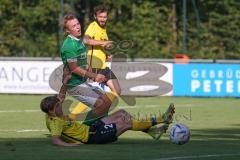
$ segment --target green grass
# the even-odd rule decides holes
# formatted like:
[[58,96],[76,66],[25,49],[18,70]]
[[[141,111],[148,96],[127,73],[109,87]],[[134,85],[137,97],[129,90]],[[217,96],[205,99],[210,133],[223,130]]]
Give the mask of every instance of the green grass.
[[124,103],[120,101],[119,107],[124,108],[134,116],[144,117],[154,113],[164,112],[170,102],[174,102],[176,107],[176,114],[174,118],[174,122],[182,122],[189,126],[191,130],[191,138],[189,143],[181,146],[175,145],[170,142],[168,137],[168,133],[163,136],[159,141],[154,141],[147,135],[141,132],[137,132],[129,131],[123,134],[116,143],[101,145],[83,145],[79,147],[71,148],[59,147],[51,145],[48,136],[48,132],[45,126],[44,115],[39,109],[39,102],[43,96],[17,95],[0,95],[0,160],[44,160],[65,160],[88,159],[94,160],[107,159],[136,159],[147,160],[188,159],[204,159],[211,160],[216,159],[240,160],[240,103],[239,99],[225,98],[201,98],[179,97],[165,97],[137,98],[137,106],[129,107]]

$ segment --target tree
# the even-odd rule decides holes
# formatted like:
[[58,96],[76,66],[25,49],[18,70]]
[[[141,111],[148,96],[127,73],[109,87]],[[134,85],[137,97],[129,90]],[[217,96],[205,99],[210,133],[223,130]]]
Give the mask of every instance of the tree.
[[190,9],[188,12],[188,54],[191,58],[201,58],[222,59],[234,59],[240,57],[239,48],[240,44],[238,40],[240,38],[239,25],[240,12],[238,8],[240,7],[240,3],[236,0],[223,1],[219,1],[209,0],[211,1],[198,0],[197,6],[199,10],[201,21],[200,29],[198,29],[196,23],[197,19],[196,15],[193,14],[193,10]]
[[[131,40],[135,45],[131,48],[123,50],[116,47],[112,52],[114,54],[122,52],[132,58],[174,58],[175,54],[180,51],[182,47],[183,25],[182,12],[183,0],[116,0],[118,1],[106,0],[102,1],[98,0],[64,0],[64,13],[72,12],[76,14],[81,23],[83,31],[92,18],[93,12],[93,7],[99,4],[105,4],[109,9],[109,14],[108,31],[110,39],[119,43],[123,40]],[[59,23],[60,21],[60,2],[55,0],[19,0],[13,1],[5,0],[1,0],[0,11],[0,28],[0,56],[30,56],[34,57],[38,56],[59,57],[59,51],[61,44],[61,39]],[[187,55],[191,58],[230,59],[235,59],[240,58],[240,33],[239,29],[240,23],[240,2],[237,0],[219,1],[213,0],[187,0]]]
[[58,1],[52,0],[38,0],[32,1],[30,0],[26,1],[18,0],[17,2],[15,1],[2,0],[1,3],[0,12],[2,17],[0,21],[1,31],[0,30],[1,44],[0,42],[1,55],[6,56],[46,56],[50,57],[54,56],[58,56],[58,52],[60,47],[59,40],[59,33],[58,35],[59,27],[59,21],[60,5]]

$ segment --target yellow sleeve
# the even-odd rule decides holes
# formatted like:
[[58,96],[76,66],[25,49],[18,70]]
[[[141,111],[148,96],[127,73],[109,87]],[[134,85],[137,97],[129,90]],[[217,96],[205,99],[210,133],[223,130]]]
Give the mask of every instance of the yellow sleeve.
[[95,26],[94,23],[91,23],[88,27],[86,31],[85,30],[85,35],[87,35],[91,37],[92,39],[94,37],[96,32],[96,28],[93,26]]
[[61,134],[63,130],[63,125],[65,124],[61,123],[61,121],[54,119],[50,121],[49,126],[50,132],[52,136],[61,136]]

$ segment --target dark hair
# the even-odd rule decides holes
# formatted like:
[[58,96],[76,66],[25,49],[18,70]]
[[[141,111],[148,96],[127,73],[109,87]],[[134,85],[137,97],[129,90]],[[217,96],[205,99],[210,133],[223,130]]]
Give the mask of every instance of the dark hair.
[[63,29],[66,30],[67,26],[66,25],[68,21],[73,19],[77,19],[75,15],[70,13],[68,14],[66,14],[63,19],[62,26],[63,24]]
[[108,14],[108,9],[104,6],[103,5],[99,5],[99,6],[94,7],[94,14],[95,16],[99,13],[107,12]]
[[47,96],[49,97],[45,97],[44,100],[43,98],[40,104],[40,107],[43,112],[48,113],[49,113],[49,110],[52,110],[56,104],[60,102],[60,100],[56,97],[58,96]]

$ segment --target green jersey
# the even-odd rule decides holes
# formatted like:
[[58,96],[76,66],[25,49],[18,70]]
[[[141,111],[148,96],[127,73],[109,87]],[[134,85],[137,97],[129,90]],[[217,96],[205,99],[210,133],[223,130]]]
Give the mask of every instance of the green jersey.
[[[65,67],[69,67],[68,64],[70,62],[77,62],[77,65],[82,68],[85,69],[86,69],[87,65],[87,59],[86,48],[82,41],[69,35],[68,35],[66,39],[64,41],[61,50],[61,56],[63,63]],[[81,76],[78,75],[73,73],[71,78],[68,82],[68,86],[73,87],[81,84],[85,82],[87,80]]]

